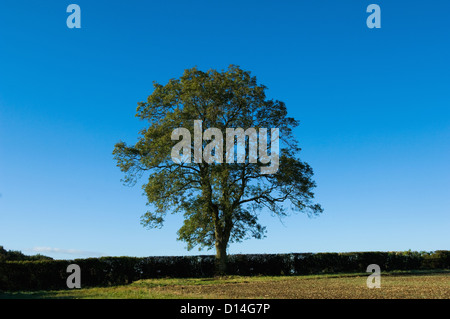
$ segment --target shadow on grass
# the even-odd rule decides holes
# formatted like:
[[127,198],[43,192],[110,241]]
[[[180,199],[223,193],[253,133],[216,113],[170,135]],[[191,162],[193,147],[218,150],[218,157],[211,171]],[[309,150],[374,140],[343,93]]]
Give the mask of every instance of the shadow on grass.
[[0,292],[0,299],[54,299],[74,299],[75,297],[67,295],[68,296],[60,296],[53,292],[49,291],[41,291],[27,292],[21,291],[19,292]]
[[390,271],[385,273],[381,271],[381,275],[407,276],[413,275],[415,276],[419,276],[424,275],[422,276],[437,274],[435,275],[450,274],[450,269],[434,269],[432,270],[404,270]]

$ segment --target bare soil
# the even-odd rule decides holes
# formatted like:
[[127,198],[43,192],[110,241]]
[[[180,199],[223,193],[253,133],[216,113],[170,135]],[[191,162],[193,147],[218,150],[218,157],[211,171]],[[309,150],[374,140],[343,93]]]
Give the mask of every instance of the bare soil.
[[297,277],[280,280],[253,281],[230,283],[220,283],[196,285],[171,285],[149,288],[155,292],[183,297],[216,298],[255,298],[284,299],[365,299],[379,298],[386,299],[408,299],[412,298],[443,299],[450,299],[450,274],[443,275],[399,276],[382,276],[380,288],[368,288],[366,283],[367,277],[362,276],[341,278],[305,278]]

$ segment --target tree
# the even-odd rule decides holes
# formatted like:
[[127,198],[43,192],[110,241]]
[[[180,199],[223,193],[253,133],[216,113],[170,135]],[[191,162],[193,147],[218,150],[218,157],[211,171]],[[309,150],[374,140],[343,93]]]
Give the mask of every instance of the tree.
[[2,246],[0,246],[0,262],[9,261],[28,261],[49,260],[53,260],[53,258],[39,254],[31,256],[26,255],[21,252],[22,251],[7,250]]
[[[153,208],[141,216],[141,223],[148,228],[162,227],[166,213],[184,213],[184,223],[178,232],[178,239],[186,242],[189,250],[196,246],[216,249],[216,270],[218,274],[226,274],[227,248],[230,242],[238,242],[250,237],[263,238],[267,229],[258,223],[258,213],[265,207],[277,216],[286,216],[291,211],[301,211],[313,215],[322,213],[321,205],[312,203],[314,196],[312,190],[315,186],[312,168],[297,157],[300,150],[291,130],[299,124],[296,120],[287,116],[287,109],[283,102],[266,98],[266,87],[257,83],[256,77],[232,64],[227,70],[202,72],[196,68],[189,69],[178,79],[172,79],[164,86],[154,82],[154,91],[145,102],[139,102],[136,116],[149,123],[140,133],[140,138],[133,147],[123,142],[116,143],[113,154],[118,166],[125,173],[124,184],[133,185],[143,174],[148,173],[148,182],[142,185],[149,203]],[[173,135],[174,129],[183,128],[194,134],[194,120],[201,121],[202,128],[216,128],[223,132],[228,128],[253,128],[259,132],[260,144],[263,137],[260,128],[278,128],[280,141],[278,170],[270,174],[261,173],[266,165],[260,161],[251,160],[249,153],[253,142],[249,136],[245,136],[245,161],[226,162],[226,152],[221,152],[217,147],[207,149],[215,157],[214,162],[197,159],[183,150],[184,161],[174,161],[172,157],[173,147],[177,142]],[[200,146],[203,152],[221,135],[215,132],[215,139],[203,137]],[[185,141],[190,150],[198,146],[193,142]],[[273,144],[273,133],[270,129],[268,141]],[[227,150],[237,150],[237,145]]]

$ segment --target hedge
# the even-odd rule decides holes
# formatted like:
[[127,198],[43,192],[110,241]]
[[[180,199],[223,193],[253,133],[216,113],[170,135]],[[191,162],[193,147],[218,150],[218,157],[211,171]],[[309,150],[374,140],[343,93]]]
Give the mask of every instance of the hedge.
[[[108,257],[66,260],[14,261],[0,262],[0,290],[6,291],[23,290],[38,290],[67,289],[66,282],[67,278],[70,274],[66,272],[67,266],[71,264],[76,264],[80,266],[82,287],[106,286],[126,284],[141,279],[168,277],[182,278],[187,277],[209,277],[214,275],[214,256],[209,255],[202,256],[162,257]],[[347,272],[365,272],[368,264],[378,264],[382,271],[403,270],[438,269],[450,269],[450,251],[441,250],[433,252],[364,252],[342,253],[310,253],[229,255],[228,260],[228,271],[230,275],[296,275]]]

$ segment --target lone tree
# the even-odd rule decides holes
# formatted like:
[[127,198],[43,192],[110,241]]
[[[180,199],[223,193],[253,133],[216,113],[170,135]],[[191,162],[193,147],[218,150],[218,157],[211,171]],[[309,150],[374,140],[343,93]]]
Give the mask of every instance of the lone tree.
[[[164,86],[155,82],[153,92],[145,102],[139,102],[136,116],[149,123],[140,133],[140,138],[133,147],[123,142],[116,143],[113,154],[118,166],[125,174],[124,183],[133,185],[144,174],[148,174],[148,181],[143,187],[149,203],[154,208],[141,216],[141,223],[148,228],[162,227],[166,213],[184,213],[184,223],[178,232],[178,240],[186,241],[188,251],[196,246],[216,249],[216,274],[226,274],[227,249],[229,242],[238,242],[250,237],[261,238],[265,236],[265,228],[258,223],[258,212],[266,208],[276,215],[285,216],[291,211],[301,211],[313,215],[322,213],[321,205],[312,203],[315,184],[312,179],[313,171],[307,163],[301,161],[298,156],[300,149],[292,134],[292,130],[299,123],[288,115],[284,102],[265,98],[265,86],[258,84],[256,77],[232,64],[227,70],[202,72],[196,68],[186,70],[181,78],[171,80]],[[191,136],[195,133],[194,121],[201,121],[202,128],[216,128],[223,132],[231,128],[242,128],[246,130],[244,136],[244,151],[240,150],[244,157],[231,162],[225,158],[229,152],[235,151],[238,156],[238,146],[227,146],[227,152],[218,149],[222,144],[218,133],[206,135],[199,141],[191,142],[184,136],[183,161],[173,161],[174,147],[180,137],[172,135],[175,129],[182,128],[188,129]],[[267,162],[253,160],[248,156],[255,142],[248,133],[248,128],[279,128],[278,170],[269,174],[262,171]],[[198,160],[198,155],[189,152],[200,146],[202,152],[208,152],[215,160]],[[208,140],[214,141],[215,148],[208,147]],[[269,145],[275,142],[269,131]],[[259,130],[259,140],[265,136]]]

